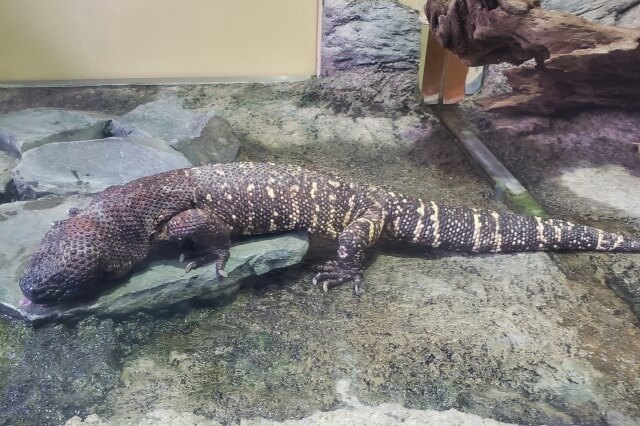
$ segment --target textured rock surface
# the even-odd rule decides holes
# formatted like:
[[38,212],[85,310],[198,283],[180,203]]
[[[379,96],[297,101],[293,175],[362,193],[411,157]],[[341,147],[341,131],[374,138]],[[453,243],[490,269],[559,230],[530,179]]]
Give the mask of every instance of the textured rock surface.
[[566,13],[542,10],[536,7],[528,9],[525,0],[503,0],[490,7],[482,7],[483,3],[466,0],[432,1],[425,8],[433,33],[442,44],[471,65],[479,65],[507,62],[517,65],[534,58],[538,67],[521,66],[504,71],[513,93],[483,100],[482,104],[489,109],[506,109],[548,114],[577,107],[594,105],[621,108],[640,108],[640,30],[600,25]]
[[[97,322],[95,318],[81,321],[81,327],[75,329],[62,326],[43,328],[37,334],[28,333],[24,342],[23,357],[7,374],[7,379],[10,384],[0,394],[0,423],[8,425],[60,425],[69,417],[63,417],[56,407],[62,407],[70,412],[77,412],[78,409],[97,410],[102,407],[109,390],[116,385],[119,379],[119,372],[113,360],[117,355],[117,337],[114,331],[114,324],[110,321]],[[23,423],[16,419],[30,419]]]
[[103,129],[107,120],[106,116],[99,114],[50,108],[34,108],[4,114],[0,114],[0,150],[6,150],[17,156],[30,149],[52,142],[57,142],[94,139],[101,138]]
[[[638,347],[636,329],[625,310],[611,327],[574,316],[578,311],[596,309],[592,297],[612,291],[576,281],[571,282],[547,255],[539,253],[497,256],[451,256],[428,259],[379,255],[367,270],[366,293],[355,299],[347,286],[325,295],[309,285],[309,274],[300,275],[294,284],[283,285],[277,276],[266,290],[263,282],[214,312],[196,314],[185,327],[192,331],[158,335],[146,345],[146,351],[124,363],[120,384],[111,394],[110,406],[118,407],[119,413],[146,412],[149,405],[194,413],[226,423],[239,417],[248,418],[258,415],[274,418],[294,418],[301,412],[333,410],[340,399],[335,389],[344,381],[350,381],[350,399],[378,402],[399,401],[410,408],[449,408],[463,401],[475,414],[529,424],[575,424],[588,417],[595,420],[588,412],[599,406],[598,414],[612,409],[602,401],[616,394],[603,394],[602,361],[618,356],[635,361]],[[603,327],[617,337],[603,353],[586,342],[592,339],[580,331],[583,325],[599,337]],[[624,382],[636,383],[637,366],[631,360],[628,371],[608,372]],[[614,405],[622,411],[635,410],[631,401]],[[601,319],[612,317],[609,309],[601,305]]]
[[[394,401],[413,409],[459,410],[519,424],[634,424],[640,415],[638,387],[640,344],[637,321],[625,302],[602,281],[604,269],[623,256],[580,254],[469,257],[450,253],[433,253],[424,259],[423,251],[383,247],[386,254],[373,257],[367,268],[364,294],[357,299],[346,286],[326,294],[310,284],[313,264],[334,255],[335,247],[316,248],[302,265],[252,279],[229,303],[158,317],[142,314],[114,323],[116,351],[94,344],[95,326],[68,324],[74,346],[69,346],[58,330],[24,328],[21,324],[0,320],[0,394],[19,387],[31,409],[7,421],[11,425],[60,424],[76,415],[85,418],[94,412],[103,421],[141,416],[157,409],[193,414],[229,425],[242,418],[296,419],[345,407],[336,394],[336,381],[350,379],[352,393],[368,406]],[[396,101],[411,99],[410,93],[377,84],[363,87],[355,72],[349,85],[332,80],[263,85],[213,85],[147,88],[64,88],[38,93],[32,104],[56,104],[73,98],[79,108],[110,101],[118,94],[154,90],[179,96],[188,108],[218,111],[228,119],[243,142],[242,159],[286,162],[334,172],[354,180],[392,185],[408,194],[474,207],[501,209],[484,180],[456,149],[456,144],[421,107]],[[598,117],[594,114],[552,118],[551,131],[541,140],[539,130],[516,137],[501,137],[491,146],[513,154],[501,156],[520,177],[532,176],[531,187],[558,175],[553,167],[579,168],[586,157],[598,162],[624,161],[625,167],[638,169],[635,151],[616,140],[632,141],[637,131],[627,113]],[[557,216],[621,231],[631,231],[629,224],[617,216],[602,222],[604,206],[553,186],[541,198]],[[111,355],[112,366],[120,375],[117,384],[105,379],[106,390],[99,386],[102,374],[93,374],[81,357],[82,367],[54,362],[59,350]],[[94,380],[78,403],[60,396],[71,378]],[[42,370],[35,370],[28,356],[10,345],[24,340],[15,329],[30,335],[28,350],[40,350]],[[0,109],[15,106],[13,92],[0,92]],[[488,115],[482,113],[477,124],[489,127]],[[625,257],[637,265],[639,255]],[[594,145],[582,145],[592,137]]]
[[332,75],[339,71],[352,70],[394,71],[403,70],[415,70],[419,60],[420,28],[416,12],[393,1],[368,0],[362,1],[338,0],[324,1],[323,37],[322,42],[322,75]]
[[[629,111],[588,110],[566,115],[549,117],[500,115],[488,118],[475,107],[467,111],[468,118],[484,129],[482,137],[489,147],[543,204],[554,215],[561,214],[576,222],[592,222],[600,228],[613,229],[636,237],[640,232],[640,200],[637,189],[640,185],[639,139],[640,129],[640,113]],[[635,253],[621,256],[589,255],[590,265],[584,271],[610,288],[630,305],[640,319],[640,269],[630,266],[638,263],[640,256]],[[557,262],[570,272],[575,267],[571,258],[557,258]]]
[[24,197],[42,196],[49,194],[89,194],[98,192],[112,185],[122,184],[140,177],[191,165],[182,154],[174,151],[156,149],[157,145],[162,143],[153,139],[123,138],[108,138],[96,140],[71,142],[51,143],[29,151],[24,154],[21,163],[13,170],[14,181],[20,195]]
[[200,165],[214,162],[228,162],[234,160],[240,147],[240,142],[228,122],[224,119],[211,113],[199,113],[183,108],[179,100],[173,97],[166,97],[140,106],[116,120],[111,121],[108,125],[106,136],[140,136],[149,135],[166,141],[189,160],[192,165]]
[[574,14],[593,21],[608,25],[617,25],[635,28],[640,28],[640,3],[635,0],[542,0],[542,7],[551,10],[557,10]]
[[118,118],[117,122],[121,128],[145,132],[152,136],[168,142],[172,145],[181,141],[197,137],[211,116],[211,113],[196,113],[183,107],[178,99],[171,97],[164,97],[137,107],[128,113]]
[[53,221],[63,219],[67,217],[69,209],[73,207],[83,208],[91,201],[87,198],[72,197],[67,199],[59,198],[10,203],[0,205],[0,235],[4,235],[0,240],[0,302],[5,309],[14,310],[21,300],[22,296],[17,284],[18,280],[27,264],[31,255],[36,249]]
[[16,158],[7,154],[4,152],[0,151],[0,200],[6,195],[7,190],[7,186],[13,178],[12,173],[12,169],[18,164],[19,160]]
[[214,115],[201,130],[200,136],[189,139],[184,139],[177,142],[173,145],[176,150],[180,152],[195,166],[211,163],[218,163],[231,162],[236,158],[240,146],[240,142],[230,125],[225,119]]
[[[606,165],[608,166],[590,168],[586,167],[567,171],[557,178],[560,185],[577,196],[608,207],[611,211],[616,212],[622,218],[634,218],[640,225],[640,197],[638,197],[638,188],[640,188],[640,176],[634,174],[620,165]],[[603,185],[603,182],[617,182],[618,186]]]
[[[562,188],[573,196],[585,200],[587,204],[600,205],[600,209],[622,221],[629,222],[635,225],[636,229],[640,231],[640,198],[637,193],[640,186],[640,177],[629,170],[620,165],[608,165],[599,167],[585,167],[566,171],[556,178],[554,184]],[[614,257],[603,268],[604,282],[620,297],[630,305],[636,315],[640,320],[640,273],[637,262],[640,257],[631,255],[630,257]]]
[[640,318],[640,274],[638,271],[637,259],[622,258],[616,259],[609,265],[605,275],[605,282],[616,294],[630,305],[638,318]]
[[[463,413],[453,409],[444,411],[407,409],[398,404],[382,404],[374,407],[361,407],[314,413],[313,415],[297,420],[276,421],[265,419],[243,419],[236,424],[243,426],[274,426],[321,425],[350,426],[359,424],[373,426],[394,426],[400,424],[408,426],[439,426],[443,425],[456,426],[507,426],[508,424],[470,414]],[[77,416],[67,421],[63,426],[138,426],[218,426],[222,424],[202,416],[187,412],[177,412],[172,410],[156,409],[143,416],[132,416],[128,418],[108,419],[104,420],[94,414],[83,419]]]
[[180,302],[198,298],[204,300],[214,299],[235,292],[243,279],[251,275],[261,275],[273,269],[289,266],[299,262],[309,246],[305,235],[293,234],[252,239],[234,246],[226,269],[230,277],[220,281],[215,278],[215,269],[213,265],[197,269],[188,274],[184,274],[184,266],[177,261],[178,250],[158,250],[142,269],[114,288],[94,301],[65,310],[43,308],[31,305],[26,307],[19,305],[22,298],[17,283],[28,260],[53,221],[65,218],[70,207],[82,208],[89,202],[86,198],[60,198],[5,204],[0,206],[0,235],[12,235],[12,241],[2,240],[0,252],[0,304],[7,314],[31,321],[87,315],[122,315],[144,310],[154,311]]
[[562,211],[573,217],[599,221],[606,219],[609,223],[600,226],[625,223],[640,231],[640,206],[635,188],[640,182],[640,167],[638,147],[640,143],[640,113],[631,111],[588,110],[566,115],[549,117],[500,115],[487,117],[476,107],[467,111],[467,117],[484,130],[482,134],[483,139],[505,164],[552,211]]

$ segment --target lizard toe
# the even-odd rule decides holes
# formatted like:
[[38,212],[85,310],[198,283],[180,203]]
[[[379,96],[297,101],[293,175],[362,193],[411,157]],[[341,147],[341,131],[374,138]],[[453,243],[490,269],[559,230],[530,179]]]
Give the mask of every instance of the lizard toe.
[[313,284],[321,286],[325,292],[337,286],[350,281],[353,281],[353,290],[355,294],[360,294],[361,289],[362,277],[361,271],[359,268],[342,264],[338,261],[329,261],[316,267],[317,272],[313,279]]
[[185,269],[185,273],[187,273],[195,269],[208,263],[213,260],[213,256],[209,254],[205,254],[198,257],[192,258],[192,260],[187,264]]
[[194,269],[198,267],[198,264],[194,261],[187,263],[185,270],[185,273],[189,273],[190,272]]

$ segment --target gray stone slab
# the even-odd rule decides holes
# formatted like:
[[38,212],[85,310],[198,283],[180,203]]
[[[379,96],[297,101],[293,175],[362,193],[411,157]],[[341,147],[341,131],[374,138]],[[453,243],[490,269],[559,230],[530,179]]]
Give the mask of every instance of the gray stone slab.
[[177,142],[173,145],[176,150],[181,152],[194,166],[212,163],[223,163],[233,161],[237,155],[240,147],[240,142],[229,123],[224,118],[217,116],[212,116],[201,131],[199,136],[189,139],[185,139]]
[[580,197],[608,207],[615,214],[622,219],[632,218],[640,219],[640,199],[637,195],[637,190],[640,186],[640,177],[632,173],[627,169],[619,165],[606,165],[599,167],[586,167],[567,170],[554,180],[574,194]]
[[57,142],[96,139],[103,137],[103,130],[108,118],[100,114],[78,111],[72,111],[50,108],[34,108],[4,114],[0,114],[0,149],[14,154],[19,155],[29,150],[48,143]]
[[[121,139],[126,141],[131,142],[154,149],[166,152],[171,154],[176,155],[176,150],[163,140],[159,139],[143,133],[144,132],[140,132],[131,134],[126,137]],[[113,139],[112,137],[107,139]]]
[[18,286],[18,280],[26,266],[32,254],[37,248],[42,238],[49,228],[52,222],[66,218],[71,207],[84,208],[89,204],[90,199],[86,197],[72,197],[68,198],[53,198],[22,202],[9,203],[0,205],[0,235],[4,236],[0,240],[0,305],[12,310],[23,297]]
[[[617,18],[617,25],[625,27],[640,28],[640,4],[636,0],[635,6],[625,11],[622,16],[618,15]],[[626,0],[630,2],[634,0]]]
[[183,265],[178,262],[178,250],[161,250],[135,273],[122,283],[93,301],[65,309],[46,308],[33,305],[21,306],[22,295],[18,286],[19,279],[30,258],[53,221],[66,218],[70,207],[84,208],[89,202],[89,197],[69,197],[37,200],[0,205],[0,235],[11,235],[0,240],[0,307],[6,314],[29,321],[41,321],[87,315],[113,316],[124,315],[143,310],[151,311],[194,298],[213,299],[235,292],[243,279],[253,275],[261,275],[273,269],[289,266],[299,262],[307,251],[308,241],[305,234],[295,233],[252,239],[233,246],[230,258],[225,269],[229,276],[221,281],[215,277],[215,265],[208,265],[185,274]]
[[19,194],[26,197],[53,194],[60,195],[96,193],[110,186],[125,183],[140,177],[189,166],[191,165],[181,153],[159,150],[154,146],[158,141],[124,138],[108,138],[96,140],[56,143],[52,143],[27,151],[24,155],[21,162],[13,171],[14,180]]
[[131,137],[149,136],[167,141],[170,145],[185,156],[194,165],[233,161],[238,153],[240,142],[227,121],[211,112],[199,113],[183,108],[179,100],[167,97],[140,106],[116,120],[110,121],[106,127],[106,136]]
[[13,179],[12,174],[12,170],[19,162],[19,160],[13,156],[9,155],[4,152],[0,151],[0,198],[5,193],[8,183]]
[[112,131],[118,134],[125,134],[131,131],[142,131],[152,136],[166,141],[172,145],[181,141],[190,139],[199,136],[204,127],[213,113],[196,113],[190,110],[183,108],[179,100],[171,97],[167,97],[141,105],[125,115],[118,118]]

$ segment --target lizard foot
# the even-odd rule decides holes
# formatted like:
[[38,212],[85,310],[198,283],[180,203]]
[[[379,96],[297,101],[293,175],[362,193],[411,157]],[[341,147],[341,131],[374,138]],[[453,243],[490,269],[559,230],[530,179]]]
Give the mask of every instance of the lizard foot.
[[226,278],[228,275],[224,268],[229,256],[229,250],[211,250],[213,251],[199,252],[192,252],[182,253],[180,256],[180,263],[188,262],[185,268],[185,273],[189,273],[191,271],[212,261],[215,261],[216,269],[216,274],[218,278]]
[[321,285],[325,292],[332,288],[349,281],[353,281],[353,290],[355,294],[360,294],[362,280],[362,276],[360,268],[347,265],[339,261],[328,261],[317,267],[317,272],[313,279],[313,285]]

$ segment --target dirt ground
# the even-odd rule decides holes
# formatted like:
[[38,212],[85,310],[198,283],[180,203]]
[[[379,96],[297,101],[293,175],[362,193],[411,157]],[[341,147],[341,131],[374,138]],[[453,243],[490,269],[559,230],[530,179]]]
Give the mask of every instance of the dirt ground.
[[[96,414],[102,419],[137,418],[158,409],[189,413],[225,423],[259,417],[273,420],[299,419],[315,412],[395,402],[412,409],[453,409],[516,424],[631,424],[640,421],[640,328],[629,301],[608,286],[620,275],[632,280],[640,255],[560,254],[468,255],[408,249],[388,242],[376,248],[366,272],[366,292],[357,298],[347,286],[326,294],[311,284],[311,264],[331,254],[332,244],[316,240],[304,264],[249,281],[240,294],[215,306],[185,306],[184,309],[124,319],[92,319],[35,329],[0,319],[0,424],[61,424],[72,417]],[[395,188],[408,194],[464,206],[507,209],[494,199],[492,188],[413,92],[399,96],[388,90],[352,90],[346,83],[330,79],[277,85],[0,89],[0,113],[42,105],[122,114],[159,96],[177,96],[189,109],[214,110],[228,120],[243,143],[239,159],[293,163]],[[614,164],[636,178],[640,169],[634,151],[598,135],[588,146],[578,132],[570,145],[566,145],[570,126],[593,123],[596,117],[611,125],[611,111],[559,118],[522,130],[511,129],[523,119],[512,119],[505,131],[503,117],[486,115],[469,103],[464,111],[487,139],[488,143],[553,215],[626,232],[637,231],[633,212],[575,194],[575,172]],[[559,178],[573,171],[573,181]],[[636,116],[621,118],[637,125]]]

